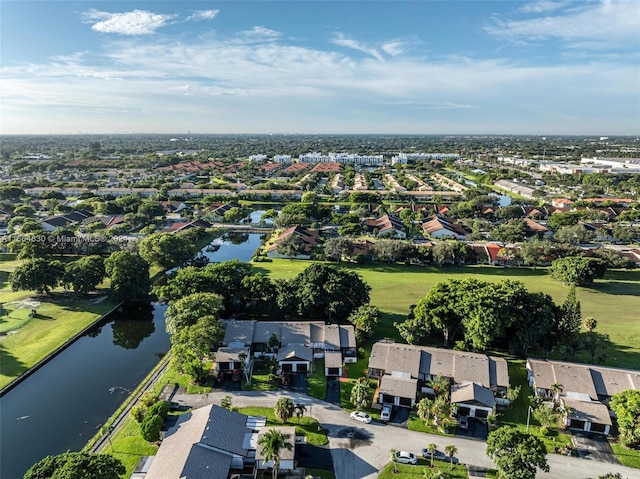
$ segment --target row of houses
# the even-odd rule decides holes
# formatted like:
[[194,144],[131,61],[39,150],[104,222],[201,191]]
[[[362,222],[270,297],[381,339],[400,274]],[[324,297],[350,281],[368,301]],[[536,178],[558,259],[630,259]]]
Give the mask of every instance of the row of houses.
[[239,369],[244,362],[244,358],[267,356],[275,357],[282,371],[297,373],[310,371],[316,358],[325,358],[325,376],[341,376],[343,372],[343,365],[357,361],[357,353],[354,327],[350,325],[326,324],[320,321],[273,321],[231,320],[224,322],[225,333],[221,348],[216,352],[215,372],[219,373]]

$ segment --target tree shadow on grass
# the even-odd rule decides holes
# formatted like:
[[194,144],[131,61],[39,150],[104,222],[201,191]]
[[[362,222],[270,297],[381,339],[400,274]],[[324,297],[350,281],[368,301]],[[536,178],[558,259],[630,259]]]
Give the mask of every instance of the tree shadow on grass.
[[27,365],[18,359],[14,356],[0,343],[0,372],[4,375],[10,377],[16,377],[18,376],[28,369]]

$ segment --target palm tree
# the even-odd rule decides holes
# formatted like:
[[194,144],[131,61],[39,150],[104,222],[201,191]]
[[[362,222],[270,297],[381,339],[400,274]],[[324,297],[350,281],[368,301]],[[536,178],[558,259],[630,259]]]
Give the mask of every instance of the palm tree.
[[285,397],[278,399],[274,408],[274,414],[282,423],[286,423],[293,415],[295,407],[293,401],[289,398]]
[[417,411],[418,417],[424,421],[427,425],[433,413],[434,401],[427,397],[423,397],[417,404]]
[[553,395],[554,408],[556,406],[556,402],[560,401],[559,400],[559,395],[563,390],[563,385],[559,383],[556,382],[550,386],[550,389]]
[[280,461],[280,453],[283,448],[289,450],[291,450],[293,446],[291,442],[289,442],[290,434],[283,433],[274,429],[270,429],[259,439],[258,443],[262,448],[260,453],[264,458],[265,463],[271,461],[275,462],[272,469],[272,478],[275,479],[277,478]]
[[450,470],[452,470],[453,466],[453,458],[458,451],[457,447],[453,444],[448,444],[445,448],[445,453],[449,456],[450,460]]
[[307,409],[305,405],[300,403],[299,403],[295,405],[295,407],[296,415],[298,419],[298,423],[300,423],[300,419],[304,414]]
[[397,467],[396,459],[397,457],[397,450],[393,449],[390,449],[389,454],[389,460],[393,462],[394,468],[393,472],[396,473],[398,472]]
[[430,454],[431,458],[431,462],[430,467],[433,468],[434,454],[436,450],[437,447],[435,443],[429,443],[427,446],[427,450]]
[[351,403],[355,406],[357,410],[363,409],[369,405],[371,399],[369,389],[370,383],[368,379],[363,377],[358,379],[353,387],[351,391],[350,399]]

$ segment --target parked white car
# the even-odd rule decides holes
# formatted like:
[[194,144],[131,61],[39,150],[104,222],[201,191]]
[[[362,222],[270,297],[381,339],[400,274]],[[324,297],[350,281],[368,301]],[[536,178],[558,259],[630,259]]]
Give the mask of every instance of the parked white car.
[[398,463],[416,465],[417,463],[417,456],[414,454],[410,452],[401,450],[396,452],[396,462]]
[[380,416],[380,420],[384,421],[386,422],[390,420],[391,414],[392,409],[390,405],[384,405],[381,410]]
[[365,413],[359,411],[355,411],[350,414],[351,419],[364,423],[370,423],[372,420],[371,416]]

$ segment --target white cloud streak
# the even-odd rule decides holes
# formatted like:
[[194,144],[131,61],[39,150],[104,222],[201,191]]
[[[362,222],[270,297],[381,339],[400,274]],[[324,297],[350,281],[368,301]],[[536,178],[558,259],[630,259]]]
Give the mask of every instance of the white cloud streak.
[[[494,118],[491,124],[514,128],[527,124],[531,115],[547,115],[540,120],[543,129],[550,125],[549,118],[557,119],[568,113],[577,118],[589,118],[599,105],[619,105],[617,117],[630,124],[637,106],[637,66],[616,61],[589,61],[577,65],[527,66],[518,61],[464,57],[432,58],[429,62],[404,54],[402,42],[396,40],[385,43],[378,50],[342,35],[333,36],[330,42],[350,49],[345,52],[292,45],[277,32],[264,27],[256,27],[231,38],[220,39],[215,33],[190,40],[134,37],[107,40],[101,53],[84,51],[56,57],[44,63],[0,67],[3,87],[0,93],[4,116],[17,128],[31,118],[58,118],[57,113],[68,115],[70,124],[72,114],[97,123],[93,116],[115,119],[119,114],[131,129],[149,131],[170,130],[170,119],[201,124],[199,131],[264,131],[265,119],[258,111],[278,112],[280,131],[318,131],[317,125],[322,112],[336,129],[357,124],[361,131],[379,131],[394,122],[395,128],[410,132],[410,121],[435,122],[450,131],[461,131],[452,118],[469,125],[484,125],[488,112],[501,111],[500,124]],[[134,128],[136,122],[150,126]],[[530,131],[529,127],[522,126],[520,132]],[[354,54],[351,50],[363,52],[366,56]]]
[[348,48],[365,53],[365,54],[369,55],[378,60],[382,60],[383,58],[379,51],[374,48],[368,46],[348,37],[341,32],[337,32],[333,37],[332,42],[336,45]]
[[185,19],[188,21],[199,21],[210,20],[216,17],[219,13],[219,9],[213,9],[211,10],[204,10],[196,11]]
[[556,39],[563,41],[568,46],[572,46],[593,49],[604,49],[612,47],[630,49],[637,49],[640,45],[640,3],[635,1],[605,0],[599,3],[570,3],[571,8],[555,15],[549,15],[527,20],[506,20],[495,18],[494,24],[485,28],[489,34],[509,40],[520,42]]
[[130,12],[120,13],[110,13],[93,9],[85,14],[85,19],[90,23],[94,22],[90,29],[103,33],[111,33],[134,36],[139,35],[147,35],[155,33],[158,29],[164,26],[178,15],[173,14],[157,14],[149,11],[141,10],[135,10]]

